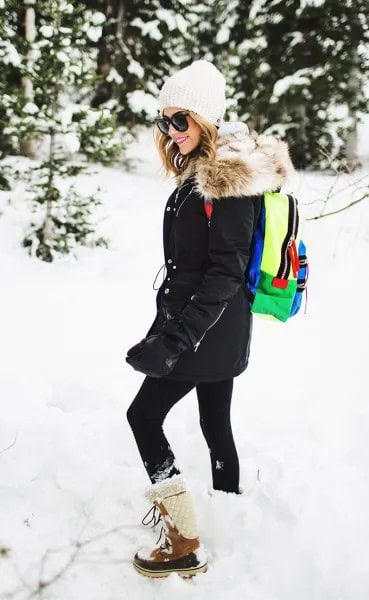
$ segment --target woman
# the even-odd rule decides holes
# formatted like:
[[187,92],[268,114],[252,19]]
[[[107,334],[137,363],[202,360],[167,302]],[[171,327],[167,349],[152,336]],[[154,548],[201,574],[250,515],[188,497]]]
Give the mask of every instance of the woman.
[[176,73],[165,82],[159,97],[161,115],[157,122],[156,143],[167,174],[175,174],[177,187],[168,199],[164,213],[164,249],[166,276],[157,294],[157,315],[144,339],[129,350],[126,360],[132,367],[146,375],[141,387],[127,412],[127,416],[152,485],[146,493],[147,499],[159,510],[165,532],[165,542],[149,553],[137,552],[133,564],[144,576],[161,577],[175,571],[184,577],[207,570],[206,557],[199,540],[192,498],[163,431],[163,422],[170,409],[195,386],[198,398],[201,428],[210,452],[214,489],[237,494],[239,490],[239,463],[231,429],[230,414],[233,379],[246,369],[249,357],[252,323],[245,283],[245,273],[248,265],[252,235],[258,219],[263,192],[278,190],[293,169],[286,144],[269,136],[251,136],[243,123],[227,124],[223,122],[225,107],[225,79],[215,66],[204,60],[199,60]]

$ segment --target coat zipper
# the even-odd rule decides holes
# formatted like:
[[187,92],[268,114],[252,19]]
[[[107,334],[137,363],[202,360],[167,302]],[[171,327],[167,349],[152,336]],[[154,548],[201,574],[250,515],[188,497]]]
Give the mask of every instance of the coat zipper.
[[215,325],[222,315],[227,305],[223,307],[219,315],[218,316],[205,331],[201,337],[198,341],[194,346],[194,352],[196,352],[197,351],[200,344],[207,332]]
[[176,213],[176,217],[178,217],[178,215],[182,206],[191,193],[194,188],[194,186],[192,186],[187,194],[179,206],[178,209]]
[[[191,182],[188,182],[183,185],[179,187],[178,188],[175,197],[174,201],[174,205],[175,207],[178,200],[178,199],[180,191],[186,187]],[[176,256],[176,246],[175,235],[175,231],[173,231],[173,222],[169,237],[171,233],[172,235],[174,250],[174,256]],[[175,216],[177,216],[180,209],[182,205],[187,198],[190,193],[191,193],[194,186],[192,186],[190,192],[186,195],[184,199],[181,203]]]

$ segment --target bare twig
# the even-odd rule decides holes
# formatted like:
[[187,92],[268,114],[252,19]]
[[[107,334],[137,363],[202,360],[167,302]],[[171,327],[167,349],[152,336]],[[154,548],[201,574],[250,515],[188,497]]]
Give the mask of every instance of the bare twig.
[[[136,525],[127,524],[129,525],[121,525],[87,539],[83,540],[78,539],[71,544],[56,548],[47,549],[41,559],[38,580],[36,585],[30,584],[24,580],[21,574],[16,570],[20,581],[23,587],[20,586],[8,592],[0,594],[0,600],[16,600],[21,593],[23,599],[25,591],[27,593],[26,600],[37,597],[41,598],[46,589],[50,587],[62,578],[75,562],[78,556],[83,548],[112,534],[127,529],[136,529]],[[44,579],[44,571],[48,556],[53,553],[61,552],[71,547],[73,549],[71,554],[63,566],[48,579]],[[129,562],[122,559],[118,563]],[[112,563],[118,562],[117,559],[113,559]],[[83,528],[79,535],[82,535],[84,527]]]
[[[32,591],[28,597],[31,598],[42,593],[45,588],[50,586],[57,581],[62,578],[65,573],[74,562],[81,548],[81,544],[77,542],[74,550],[72,554],[67,561],[63,568],[47,581],[43,581],[42,577],[40,577],[37,588]],[[47,550],[42,559],[40,571],[40,575],[42,576],[44,565],[47,558],[48,552]]]
[[[315,204],[320,203],[326,205],[328,200],[333,198],[352,188],[354,192],[359,192],[362,190],[368,190],[368,184],[364,181],[369,179],[369,173],[366,174],[351,181],[342,187],[333,191],[334,187],[336,187],[339,180],[336,177],[334,183],[330,188],[327,195],[327,198],[316,198],[309,202],[300,202],[304,206],[311,206]],[[365,183],[362,185],[358,185],[363,182]]]
[[0,449],[0,454],[4,453],[5,452],[15,445],[16,441],[17,441],[18,433],[17,433],[12,443],[7,447],[1,450]]
[[366,192],[363,196],[347,205],[336,210],[311,217],[306,219],[308,221],[312,220],[316,220],[324,217],[333,215],[344,211],[364,200],[369,198],[369,194]]
[[333,191],[337,184],[339,180],[340,176],[340,174],[336,172],[335,178],[334,179],[323,202],[323,206],[320,213],[321,214],[323,213],[329,201],[333,195]]
[[[307,217],[306,221],[316,220],[324,217],[333,215],[344,211],[361,202],[369,197],[369,184],[368,186],[369,173],[366,173],[355,179],[350,178],[350,181],[341,187],[338,186],[345,172],[332,166],[335,172],[335,175],[331,184],[324,198],[317,198],[310,202],[304,203],[304,206],[310,206],[319,203],[322,205],[318,214],[312,217]],[[334,197],[340,197],[345,191],[347,195],[347,190],[350,190],[351,199],[352,198],[361,194],[361,195],[344,206],[336,209],[337,210],[326,211],[328,205]],[[322,149],[322,152],[328,160],[330,157]]]
[[46,551],[41,560],[39,579],[37,586],[35,587],[27,597],[29,599],[42,594],[44,590],[52,585],[62,578],[69,569],[75,562],[79,554],[83,548],[112,534],[112,533],[116,533],[128,527],[133,527],[130,525],[121,525],[82,541],[77,539],[74,543],[74,548],[71,555],[67,560],[63,567],[47,580],[43,578],[43,574],[46,561],[49,555],[53,552],[57,552],[64,548],[54,549],[50,549]]

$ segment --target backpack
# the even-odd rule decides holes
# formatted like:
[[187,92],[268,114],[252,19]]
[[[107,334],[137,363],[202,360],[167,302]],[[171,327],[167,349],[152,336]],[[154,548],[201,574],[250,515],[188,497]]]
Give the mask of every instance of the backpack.
[[[285,322],[299,311],[302,303],[302,296],[307,284],[308,274],[308,262],[306,252],[306,247],[300,236],[299,223],[298,203],[294,195],[278,192],[265,192],[263,196],[259,218],[252,238],[250,258],[246,274],[246,284],[251,312],[270,319]],[[213,204],[211,200],[205,202],[204,209],[209,222],[212,214]]]

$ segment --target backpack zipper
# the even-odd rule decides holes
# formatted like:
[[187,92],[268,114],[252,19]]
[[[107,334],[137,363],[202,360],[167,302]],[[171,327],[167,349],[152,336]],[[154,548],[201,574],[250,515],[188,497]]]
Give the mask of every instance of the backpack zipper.
[[298,253],[296,243],[294,239],[291,239],[288,245],[288,250],[289,256],[294,278],[297,278],[297,276],[300,266]]
[[298,219],[297,200],[291,194],[289,197],[293,203],[293,239],[291,239],[288,248],[289,255],[294,277],[296,278],[299,270],[299,258],[296,243],[297,234],[298,230]]
[[200,344],[207,332],[215,325],[222,315],[227,305],[223,307],[219,315],[218,316],[205,331],[201,337],[198,341],[194,346],[194,352],[196,352],[197,351]]
[[289,250],[295,241],[298,229],[298,216],[296,199],[291,195],[287,195],[289,202],[288,224],[287,233],[282,245],[281,253],[282,257],[280,266],[276,275],[276,278],[281,279],[287,279],[291,263],[290,250]]

